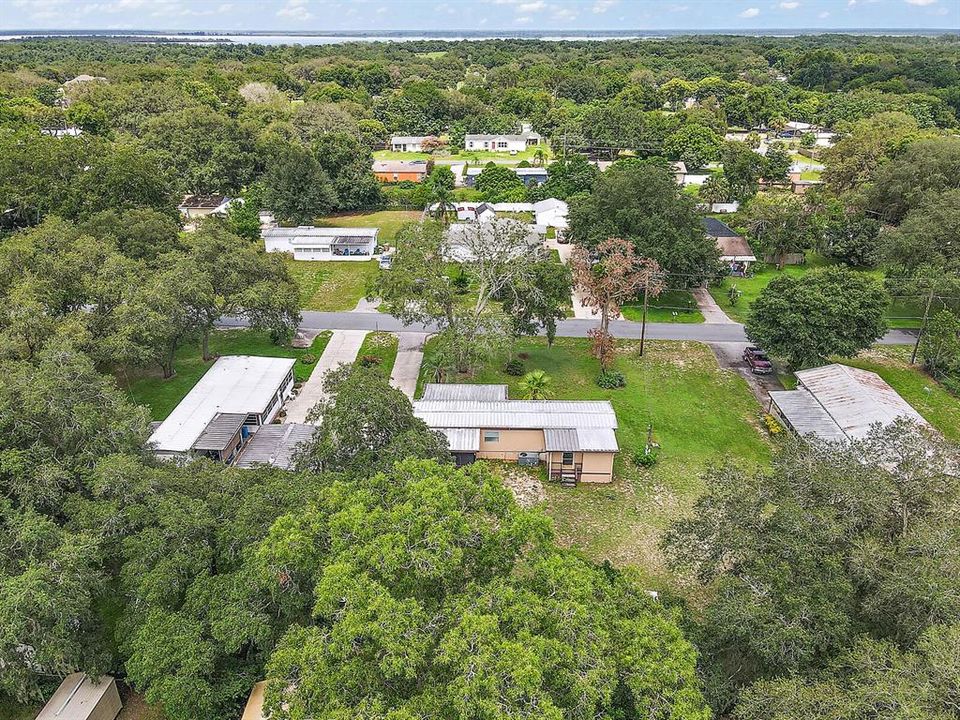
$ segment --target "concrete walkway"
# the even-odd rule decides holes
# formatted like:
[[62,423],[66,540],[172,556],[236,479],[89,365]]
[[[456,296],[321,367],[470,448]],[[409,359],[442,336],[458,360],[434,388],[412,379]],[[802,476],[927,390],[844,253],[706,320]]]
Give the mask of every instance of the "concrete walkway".
[[325,374],[343,363],[350,363],[355,360],[367,332],[366,330],[336,330],[331,336],[309,379],[302,385],[298,394],[286,405],[286,423],[305,423],[307,415],[313,407],[325,398],[322,387]]
[[692,293],[700,311],[704,318],[705,323],[716,324],[735,324],[733,320],[722,310],[705,286],[693,290]]
[[413,400],[423,358],[423,346],[428,336],[428,333],[405,332],[399,334],[398,350],[394,366],[392,370],[390,380],[392,386],[402,391],[409,399]]
[[358,302],[353,312],[372,313],[376,313],[380,311],[378,309],[382,301],[379,298],[372,301],[368,300],[365,298],[361,298]]

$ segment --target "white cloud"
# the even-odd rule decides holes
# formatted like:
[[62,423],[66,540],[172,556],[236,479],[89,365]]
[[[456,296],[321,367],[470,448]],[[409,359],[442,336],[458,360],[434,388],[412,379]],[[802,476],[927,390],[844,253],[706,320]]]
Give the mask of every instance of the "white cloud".
[[535,1],[522,3],[516,6],[516,11],[519,13],[525,13],[538,12],[546,8],[547,4],[542,0],[533,0]]
[[688,5],[680,5],[676,4],[668,6],[668,10],[671,12],[685,12],[690,9]]
[[524,17],[519,17],[514,20],[515,24],[525,24],[531,22],[531,17],[527,16],[522,16]]
[[800,6],[800,3],[795,0],[787,0],[779,3],[779,8],[786,10],[793,10]]
[[760,9],[753,7],[746,9],[739,14],[739,17],[744,18],[752,18],[757,17],[760,13]]
[[830,16],[830,14],[828,11],[824,11],[820,13],[819,13],[818,17],[822,19],[824,19]]
[[848,0],[848,4],[847,2],[848,7],[852,7],[856,5],[857,4],[857,0]]
[[618,0],[595,0],[592,9],[593,13],[598,14],[604,13],[617,4]]
[[578,15],[578,13],[569,8],[560,7],[555,9],[552,15],[552,19],[559,21],[573,21]]
[[276,15],[280,17],[288,17],[297,20],[306,20],[313,16],[307,9],[307,0],[287,0],[286,4],[277,11]]
[[905,0],[908,4],[916,6],[928,6],[936,3],[938,0]]

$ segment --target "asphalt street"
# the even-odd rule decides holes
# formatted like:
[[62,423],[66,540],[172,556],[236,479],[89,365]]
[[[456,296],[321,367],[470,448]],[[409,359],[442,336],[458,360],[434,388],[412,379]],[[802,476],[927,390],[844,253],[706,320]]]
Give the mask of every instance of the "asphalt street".
[[[430,333],[437,331],[434,326],[417,324],[406,325],[392,316],[382,313],[338,312],[317,312],[304,310],[302,314],[301,330],[353,330]],[[743,326],[739,324],[647,323],[646,338],[656,340],[684,340],[704,342],[737,343],[747,342]],[[558,322],[557,335],[564,337],[586,337],[588,330],[598,325],[598,319],[569,319]],[[611,334],[621,338],[639,338],[641,333],[641,323],[617,319],[611,322]],[[877,342],[883,344],[912,344],[916,338],[916,330],[891,330]],[[225,327],[235,327],[247,325],[245,321],[234,318],[222,318],[221,325]]]

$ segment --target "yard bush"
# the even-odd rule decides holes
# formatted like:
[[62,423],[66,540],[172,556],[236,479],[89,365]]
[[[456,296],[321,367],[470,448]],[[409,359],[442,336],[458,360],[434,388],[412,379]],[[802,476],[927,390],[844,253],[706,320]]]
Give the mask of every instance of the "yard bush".
[[525,371],[524,363],[519,358],[514,358],[505,363],[504,371],[509,375],[517,377],[524,375]]
[[646,448],[635,450],[633,457],[633,464],[639,468],[649,468],[655,465],[657,461],[657,453],[654,451],[648,451]]
[[618,371],[602,371],[597,379],[597,385],[602,388],[607,389],[616,389],[625,387],[626,383],[626,379],[623,373]]
[[378,365],[382,363],[382,358],[378,356],[374,355],[363,355],[358,361],[359,365],[366,368],[373,367]]
[[314,364],[317,360],[317,356],[311,353],[306,353],[300,357],[300,362],[305,365],[310,365]]

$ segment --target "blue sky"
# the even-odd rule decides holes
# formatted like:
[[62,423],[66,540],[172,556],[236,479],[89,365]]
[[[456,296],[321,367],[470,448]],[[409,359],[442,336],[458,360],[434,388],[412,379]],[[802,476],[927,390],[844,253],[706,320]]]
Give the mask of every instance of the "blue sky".
[[0,0],[0,29],[151,29],[224,31],[277,30],[360,30],[368,32],[387,30],[527,29],[532,30],[676,29],[851,28],[960,28],[960,0]]

